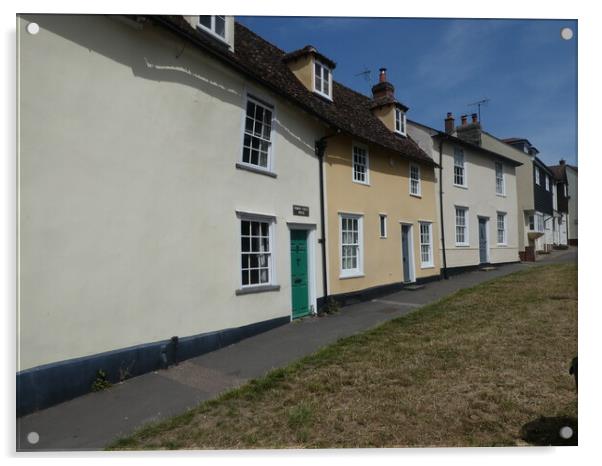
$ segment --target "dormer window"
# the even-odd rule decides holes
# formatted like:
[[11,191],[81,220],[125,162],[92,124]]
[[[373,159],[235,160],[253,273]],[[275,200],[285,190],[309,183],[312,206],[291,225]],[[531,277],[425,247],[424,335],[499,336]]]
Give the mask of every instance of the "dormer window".
[[405,112],[398,108],[396,108],[395,111],[395,131],[400,134],[405,136],[406,134],[406,117]]
[[314,91],[319,94],[331,100],[332,100],[332,74],[331,69],[322,63],[315,59],[314,68]]
[[204,30],[223,41],[226,41],[226,16],[210,15],[206,16],[199,16],[199,27]]

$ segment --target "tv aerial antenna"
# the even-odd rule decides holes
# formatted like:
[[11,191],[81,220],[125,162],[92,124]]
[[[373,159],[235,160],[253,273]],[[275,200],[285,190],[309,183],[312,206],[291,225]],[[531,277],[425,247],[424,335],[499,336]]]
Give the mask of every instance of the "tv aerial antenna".
[[367,83],[370,87],[371,79],[371,70],[364,66],[364,70],[354,75],[355,77],[362,76],[363,76],[363,78]]
[[469,102],[468,106],[475,106],[477,107],[478,117],[479,123],[481,120],[481,106],[485,106],[492,99],[486,98],[484,98],[476,102],[470,103]]

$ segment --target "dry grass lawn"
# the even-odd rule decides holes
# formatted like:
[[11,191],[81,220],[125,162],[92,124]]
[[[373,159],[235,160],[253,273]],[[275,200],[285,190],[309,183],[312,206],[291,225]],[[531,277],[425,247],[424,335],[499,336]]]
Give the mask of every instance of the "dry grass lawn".
[[[441,301],[367,332],[344,339],[286,368],[278,370],[170,420],[146,427],[132,436],[115,442],[111,449],[175,449],[304,448],[454,446],[493,446],[535,444],[563,444],[556,433],[563,424],[571,425],[576,432],[577,405],[574,381],[568,374],[569,363],[577,353],[577,268],[575,264],[560,264],[534,268],[461,291]],[[575,437],[563,443],[575,444]]]

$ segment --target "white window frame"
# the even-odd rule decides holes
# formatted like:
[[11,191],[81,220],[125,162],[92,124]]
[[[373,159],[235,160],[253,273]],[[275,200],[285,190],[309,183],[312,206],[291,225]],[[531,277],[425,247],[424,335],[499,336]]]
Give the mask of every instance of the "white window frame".
[[[250,167],[254,170],[263,171],[269,173],[273,173],[274,161],[274,150],[273,152],[275,130],[274,125],[276,117],[276,109],[274,105],[250,93],[247,93],[243,102],[242,127],[241,145],[240,160],[240,164],[246,167]],[[248,133],[246,127],[248,102],[252,102],[255,106],[259,106],[271,112],[270,131],[270,139],[268,140],[261,136],[257,136],[253,133]],[[250,163],[252,146],[249,150],[249,161],[244,161],[245,143],[245,137],[248,135],[251,139],[251,145],[254,137],[258,139],[262,142],[267,142],[268,146],[267,155],[267,166],[265,167],[259,164]]]
[[[217,15],[205,15],[210,16],[211,20],[211,25],[209,28],[202,24],[201,23],[200,16],[197,15],[198,27],[220,40],[227,43],[228,38],[228,34],[227,29],[228,29],[227,20],[227,16]],[[220,17],[224,18],[224,35],[223,37],[216,32],[216,16],[220,16]]]
[[407,124],[406,115],[404,111],[399,108],[395,108],[395,132],[406,137],[407,133]]
[[[453,168],[452,172],[453,176],[453,182],[454,186],[466,188],[467,187],[467,183],[466,154],[462,148],[454,147],[453,162]],[[456,168],[462,168],[462,184],[456,183]],[[462,158],[462,165],[457,164],[457,154],[461,154]]]
[[536,230],[534,231],[540,232],[544,232],[545,230],[545,226],[544,215],[541,213],[536,213],[535,216],[535,224]]
[[[370,185],[369,154],[368,147],[365,145],[357,143],[353,143],[352,146],[351,160],[352,162],[352,181],[356,183],[367,185]],[[356,168],[355,155],[355,150],[356,148],[361,150],[365,152],[364,176],[365,179],[363,181],[356,178],[356,173],[355,166]],[[361,163],[356,165],[361,166]]]
[[[240,289],[247,289],[260,288],[268,286],[273,286],[276,282],[274,236],[274,230],[275,218],[271,217],[242,213],[238,214],[238,232],[239,244],[238,267],[239,281]],[[241,263],[243,255],[251,255],[256,251],[252,251],[252,230],[249,231],[249,235],[243,235],[242,230],[242,226],[243,222],[253,222],[266,223],[268,226],[268,231],[267,240],[268,238],[269,251],[258,251],[257,254],[263,254],[268,255],[267,261],[268,277],[268,281],[261,283],[250,283],[250,271],[249,274],[249,283],[244,284],[243,275],[243,270],[250,270],[250,267],[244,268]],[[243,250],[242,241],[244,237],[249,237],[250,249],[248,252]],[[261,244],[261,238],[265,237],[260,234],[260,246]]]
[[546,191],[550,191],[550,178],[548,174],[545,174],[545,187]]
[[538,166],[535,166],[535,182],[537,185],[541,185],[540,182],[540,170]]
[[[363,215],[344,213],[339,213],[339,260],[340,278],[346,278],[359,277],[363,276]],[[357,265],[355,268],[343,269],[343,246],[355,245],[351,243],[343,243],[343,219],[357,220],[357,231],[358,236],[357,249]]]
[[[419,232],[420,254],[421,268],[430,268],[434,267],[433,241],[433,230],[431,222],[425,222],[419,221]],[[423,261],[423,256],[422,252],[423,246],[428,246],[429,261]],[[423,243],[423,234],[422,229],[425,225],[428,229],[428,243]]]
[[[506,212],[497,212],[496,221],[496,236],[497,244],[503,246],[507,246],[507,216]],[[503,241],[499,241],[500,232],[502,232],[502,237]],[[502,229],[500,229],[500,217],[502,220]]]
[[[455,227],[454,232],[455,246],[469,246],[470,242],[469,237],[469,214],[468,216],[469,208],[462,206],[454,206],[454,223]],[[458,227],[464,227],[464,242],[458,242]],[[464,225],[458,225],[458,211],[464,211]]]
[[[328,100],[332,100],[332,96],[333,78],[332,69],[319,60],[315,59],[314,58],[314,62],[312,74],[312,81],[313,91],[318,94],[328,99]],[[324,93],[323,89],[316,88],[316,67],[320,67],[320,77],[322,84],[322,88],[324,87],[324,74],[323,70],[326,69],[328,72],[328,93]]]
[[[421,174],[420,165],[413,163],[409,163],[409,194],[412,196],[421,197]],[[412,176],[412,170],[416,168],[418,177],[415,180]],[[416,192],[413,192],[413,181],[417,181],[416,185],[417,187]]]
[[[528,215],[527,222],[528,220],[529,231],[537,231],[535,230],[536,224],[535,215]],[[533,219],[533,221],[530,220]],[[534,226],[531,226],[532,225]]]
[[[502,162],[495,162],[495,184],[496,194],[501,196],[505,196],[505,181],[504,166]],[[498,189],[501,188],[501,191]],[[498,170],[499,167],[499,172]]]
[[386,239],[388,236],[388,216],[385,214],[379,214],[379,234],[381,239]]

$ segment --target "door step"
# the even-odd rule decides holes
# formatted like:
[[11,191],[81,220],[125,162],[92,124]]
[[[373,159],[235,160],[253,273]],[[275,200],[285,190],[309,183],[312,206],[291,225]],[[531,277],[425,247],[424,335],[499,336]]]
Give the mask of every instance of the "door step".
[[404,286],[404,288],[402,289],[413,291],[419,290],[424,288],[426,286],[424,285],[410,285],[408,286]]
[[490,266],[486,266],[488,267],[483,267],[479,269],[480,271],[487,272],[492,271],[497,269],[496,267]]

